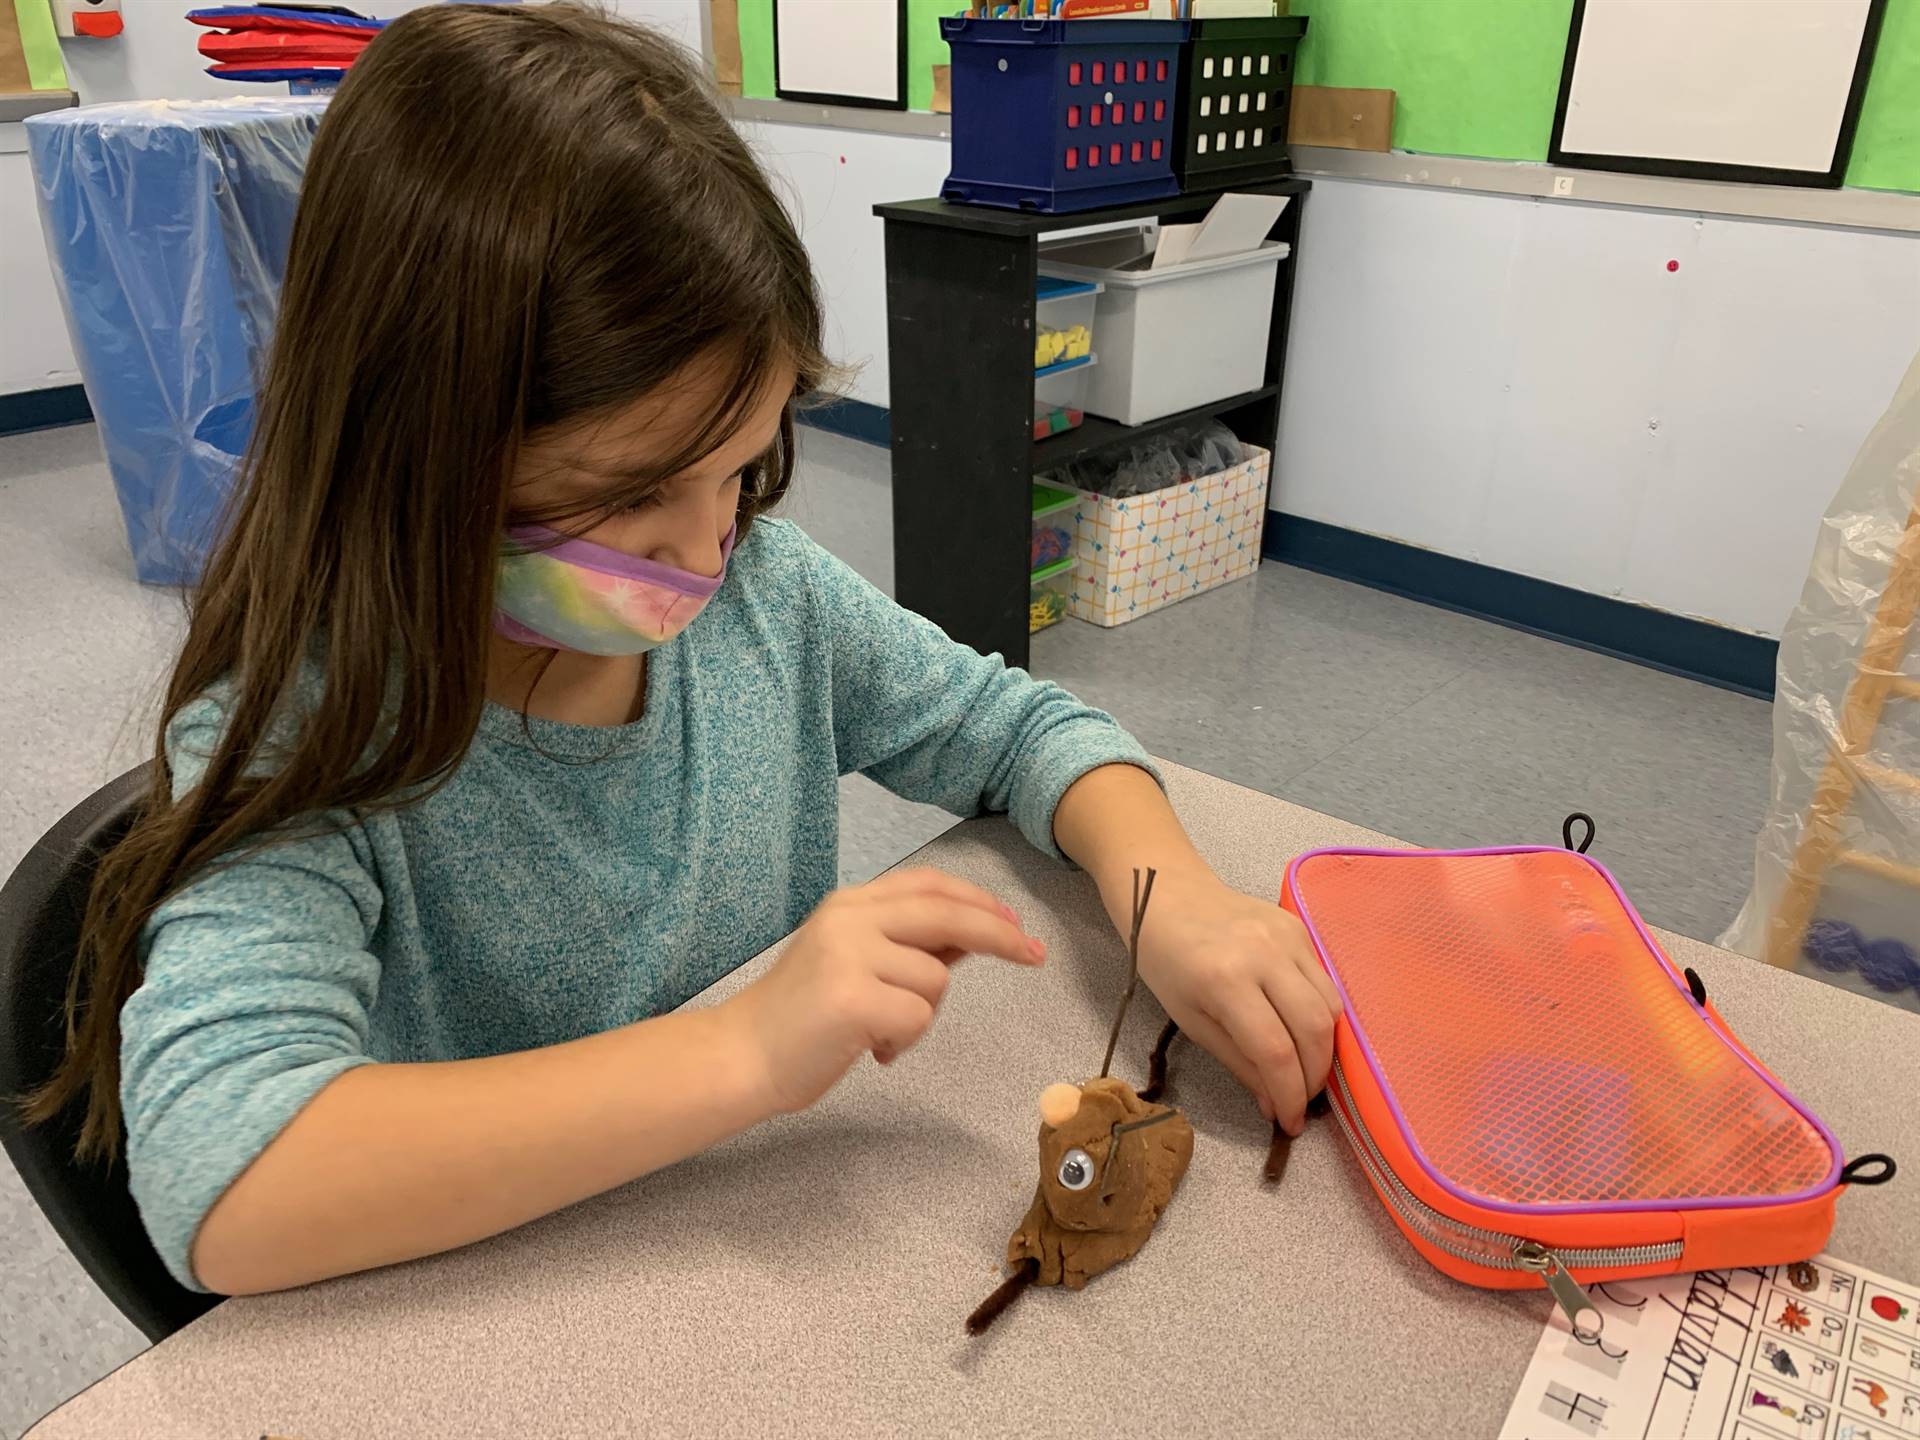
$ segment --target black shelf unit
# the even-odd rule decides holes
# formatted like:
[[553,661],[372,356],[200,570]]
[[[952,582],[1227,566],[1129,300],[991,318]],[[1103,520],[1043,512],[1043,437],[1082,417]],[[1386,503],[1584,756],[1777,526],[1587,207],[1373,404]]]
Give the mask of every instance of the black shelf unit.
[[1032,439],[1034,300],[1040,238],[1053,232],[1138,219],[1193,220],[1206,213],[1219,190],[1072,214],[1044,215],[920,200],[875,206],[884,223],[896,594],[901,603],[939,623],[952,638],[1021,666],[1028,664],[1030,486],[1035,473],[1131,434],[1147,434],[1195,419],[1218,417],[1247,442],[1275,450],[1301,214],[1311,181],[1292,177],[1235,190],[1294,197],[1268,237],[1293,246],[1278,272],[1264,386],[1134,428],[1089,415],[1081,427],[1044,440]]

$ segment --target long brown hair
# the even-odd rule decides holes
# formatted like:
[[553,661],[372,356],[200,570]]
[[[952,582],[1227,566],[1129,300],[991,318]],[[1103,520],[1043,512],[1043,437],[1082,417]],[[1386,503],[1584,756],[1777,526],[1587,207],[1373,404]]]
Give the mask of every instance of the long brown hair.
[[[198,871],[308,827],[321,812],[390,809],[441,784],[468,749],[483,709],[494,574],[514,458],[526,433],[611,409],[653,390],[698,356],[721,356],[729,368],[724,403],[652,476],[571,509],[579,518],[609,513],[726,441],[770,379],[792,365],[802,392],[822,377],[820,305],[805,251],[780,203],[688,56],[669,40],[580,5],[424,7],[398,17],[361,56],[323,118],[305,174],[274,337],[237,504],[204,575],[160,717],[154,785],[136,826],[99,866],[68,997],[66,1056],[26,1109],[41,1121],[86,1095],[80,1154],[112,1156],[120,1142],[119,1011],[140,982],[139,939],[158,905]],[[224,726],[200,783],[176,799],[163,763],[168,724],[218,681],[226,694]],[[776,445],[742,483],[741,530],[784,492],[793,467],[790,405]],[[320,700],[288,723],[295,682],[308,664],[324,679]],[[559,524],[567,513],[523,517]]]

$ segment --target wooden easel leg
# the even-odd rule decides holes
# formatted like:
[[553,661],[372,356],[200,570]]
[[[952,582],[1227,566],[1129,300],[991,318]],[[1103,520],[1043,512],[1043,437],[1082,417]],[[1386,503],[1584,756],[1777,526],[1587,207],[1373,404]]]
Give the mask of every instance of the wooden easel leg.
[[1856,762],[1869,751],[1888,696],[1897,689],[1903,695],[1911,694],[1899,669],[1920,601],[1920,501],[1912,507],[1880,601],[1843,704],[1837,740],[1817,782],[1783,892],[1768,925],[1764,959],[1781,969],[1793,967],[1827,872],[1840,849],[1839,823],[1851,800],[1857,780]]

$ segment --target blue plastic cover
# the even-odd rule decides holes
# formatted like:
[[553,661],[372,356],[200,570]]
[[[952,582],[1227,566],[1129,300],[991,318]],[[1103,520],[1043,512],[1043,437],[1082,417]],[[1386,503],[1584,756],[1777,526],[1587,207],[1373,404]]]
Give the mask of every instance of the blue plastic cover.
[[85,388],[99,425],[139,579],[153,583],[190,583],[198,578],[226,505],[252,422],[255,382],[275,315],[301,176],[326,99],[245,97],[218,100],[133,102],[69,109],[29,117],[26,129],[47,246]]
[[302,26],[377,31],[385,27],[388,21],[351,13],[330,13],[323,11],[279,7],[270,5],[227,5],[190,10],[186,17],[189,21],[215,28],[226,27],[231,21],[261,19],[285,22]]

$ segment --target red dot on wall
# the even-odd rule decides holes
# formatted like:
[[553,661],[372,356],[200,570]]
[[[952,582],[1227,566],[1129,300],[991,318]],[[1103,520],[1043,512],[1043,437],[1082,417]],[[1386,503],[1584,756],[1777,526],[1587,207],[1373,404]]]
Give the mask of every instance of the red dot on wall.
[[1680,267],[1677,259],[1671,259],[1666,263],[1666,268],[1669,273],[1676,272]]

